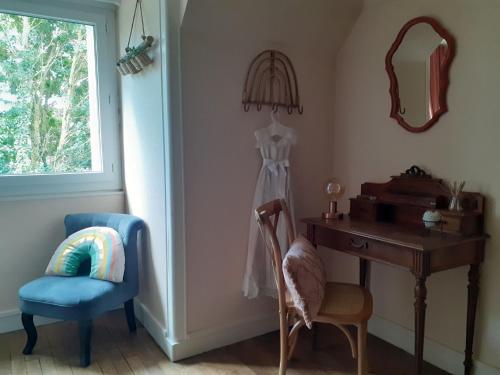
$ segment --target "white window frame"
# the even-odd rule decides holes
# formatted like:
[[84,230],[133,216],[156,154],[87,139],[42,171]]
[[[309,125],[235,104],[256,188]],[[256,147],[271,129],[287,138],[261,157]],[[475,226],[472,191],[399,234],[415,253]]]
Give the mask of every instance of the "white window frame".
[[52,174],[0,175],[0,197],[27,195],[57,194],[102,191],[113,191],[122,190],[121,140],[118,111],[118,96],[117,73],[115,68],[116,60],[116,44],[115,5],[96,2],[89,0],[83,1],[61,0],[0,0],[0,12],[65,21],[75,22],[94,26],[97,89],[101,153],[102,157],[102,171],[98,172],[70,173]]

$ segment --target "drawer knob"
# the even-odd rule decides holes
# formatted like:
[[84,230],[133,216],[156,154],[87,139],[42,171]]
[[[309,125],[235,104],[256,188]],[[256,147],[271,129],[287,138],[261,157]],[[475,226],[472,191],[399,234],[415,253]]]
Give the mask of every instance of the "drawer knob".
[[356,241],[356,240],[351,238],[350,240],[350,244],[352,247],[357,249],[368,248],[368,243],[365,241]]

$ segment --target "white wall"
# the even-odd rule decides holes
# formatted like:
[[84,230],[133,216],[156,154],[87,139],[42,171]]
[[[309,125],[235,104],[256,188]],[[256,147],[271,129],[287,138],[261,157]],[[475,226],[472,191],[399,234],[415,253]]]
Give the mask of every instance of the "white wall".
[[108,193],[82,194],[77,196],[27,197],[9,199],[5,198],[0,199],[0,235],[1,239],[0,254],[0,283],[1,287],[0,300],[0,332],[19,329],[18,290],[22,285],[44,274],[47,265],[57,246],[65,237],[64,218],[66,214],[82,212],[124,212],[124,197],[123,193]]
[[299,142],[292,152],[291,165],[297,217],[318,215],[327,203],[323,201],[322,186],[331,173],[331,130],[334,75],[332,70],[337,49],[343,41],[360,10],[361,2],[348,0],[339,1],[269,0],[250,1],[214,0],[210,1],[189,1],[181,32],[186,214],[187,288],[188,333],[196,336],[206,332],[208,337],[216,337],[214,332],[235,331],[260,319],[277,315],[273,300],[264,297],[251,301],[244,298],[241,289],[247,250],[248,233],[254,189],[261,162],[253,134],[256,129],[266,126],[270,123],[269,110],[244,112],[241,103],[242,89],[247,69],[253,57],[263,50],[271,48],[280,50],[290,57],[297,71],[301,98],[304,108],[304,115],[281,115],[281,122],[298,130]]
[[[414,164],[419,165],[436,176],[451,180],[466,179],[468,190],[483,192],[487,197],[486,229],[493,236],[487,245],[486,261],[482,269],[481,288],[475,349],[477,358],[484,364],[500,368],[500,300],[498,296],[500,253],[496,250],[500,244],[499,206],[498,201],[500,189],[498,140],[500,136],[498,104],[500,77],[498,62],[500,58],[499,25],[500,2],[492,0],[471,1],[465,0],[420,0],[369,0],[338,56],[334,125],[332,152],[334,174],[347,184],[346,198],[359,193],[360,185],[364,181],[383,182]],[[448,97],[449,110],[432,129],[422,134],[410,134],[390,118],[389,80],[384,68],[384,58],[401,27],[410,19],[422,15],[434,16],[455,36],[457,43],[457,55],[451,69],[451,81]],[[461,268],[432,275],[428,282],[428,302],[426,334],[430,341],[450,349],[461,359],[465,340],[466,290],[467,268]],[[413,330],[413,294],[414,280],[409,272],[381,265],[374,265],[372,275],[375,315],[400,326]],[[353,259],[324,250],[323,253],[333,265],[332,274],[335,278],[356,280],[357,266]],[[348,210],[348,202],[344,199],[343,208]]]
[[[167,309],[166,241],[165,174],[166,169],[162,103],[162,63],[158,38],[161,34],[160,29],[160,0],[149,0],[142,3],[147,34],[157,38],[150,54],[155,62],[139,74],[123,76],[121,80],[123,142],[124,142],[124,173],[127,211],[142,218],[147,224],[144,247],[140,255],[140,290],[139,299],[149,319],[153,319],[154,329],[160,330],[164,342],[167,323],[166,313]],[[135,0],[122,0],[118,14],[119,32],[119,48],[122,55],[126,46],[135,4]],[[140,44],[140,21],[137,22],[131,45]]]

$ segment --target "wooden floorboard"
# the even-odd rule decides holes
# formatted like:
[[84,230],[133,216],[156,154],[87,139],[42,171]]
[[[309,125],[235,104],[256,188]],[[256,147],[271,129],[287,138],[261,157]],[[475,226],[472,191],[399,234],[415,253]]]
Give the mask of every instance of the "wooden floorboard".
[[[24,356],[21,352],[25,342],[25,335],[23,330],[0,335],[0,375],[102,375],[273,375],[277,374],[279,354],[279,334],[275,332],[258,337],[215,350],[175,363],[171,363],[140,323],[135,334],[129,334],[126,322],[122,311],[114,311],[101,317],[94,322],[92,341],[92,365],[83,369],[79,365],[78,329],[76,322],[61,322],[37,328],[39,340],[32,356]],[[295,357],[289,364],[288,375],[348,375],[356,373],[356,362],[352,359],[348,343],[341,333],[333,327],[325,325],[319,328],[317,350],[312,349],[312,336],[306,328],[301,331]],[[392,375],[411,375],[413,367],[413,356],[373,336],[369,336],[368,340],[369,374]],[[426,363],[424,367],[424,375],[443,375],[447,373]]]

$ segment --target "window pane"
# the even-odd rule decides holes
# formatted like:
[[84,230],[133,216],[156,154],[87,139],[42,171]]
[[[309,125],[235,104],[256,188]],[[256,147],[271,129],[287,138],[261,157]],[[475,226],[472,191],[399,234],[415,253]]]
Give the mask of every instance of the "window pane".
[[101,152],[99,130],[93,26],[61,21],[0,13],[0,175],[43,174],[102,171]]

